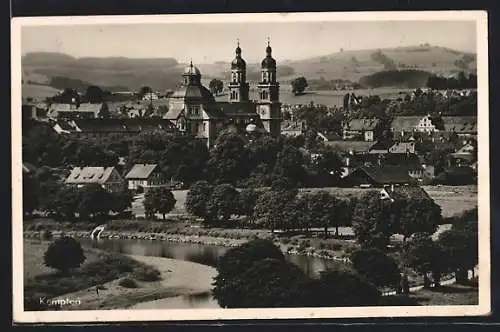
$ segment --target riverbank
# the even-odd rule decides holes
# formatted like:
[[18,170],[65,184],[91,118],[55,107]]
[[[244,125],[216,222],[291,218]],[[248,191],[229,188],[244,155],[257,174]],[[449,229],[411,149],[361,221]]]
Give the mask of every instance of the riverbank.
[[[161,280],[154,282],[137,282],[137,288],[127,288],[120,285],[120,280],[114,280],[103,285],[103,289],[97,294],[94,288],[85,289],[74,293],[66,294],[57,298],[61,300],[68,299],[78,299],[79,304],[62,309],[67,310],[117,309],[136,309],[144,307],[154,307],[155,300],[188,295],[194,295],[211,291],[211,283],[216,274],[216,270],[211,267],[200,264],[190,262],[158,257],[131,255],[126,255],[139,262],[153,267],[161,272]],[[147,305],[153,302],[153,306]]]
[[[321,248],[309,245],[312,241],[291,242],[260,231],[259,236],[240,237],[236,238],[211,236],[209,235],[161,233],[130,231],[110,231],[105,229],[100,235],[100,239],[120,239],[160,241],[165,241],[177,243],[188,243],[206,245],[229,247],[236,247],[252,239],[259,238],[266,238],[271,240],[285,253],[292,255],[298,255],[314,257],[348,263],[349,261],[342,249],[341,245],[332,246],[335,249],[329,249],[325,247]],[[60,230],[58,231],[51,231],[50,236],[57,237],[64,235],[76,238],[90,238],[91,231],[73,230]],[[24,237],[30,239],[39,239],[47,236],[46,231],[24,231]]]

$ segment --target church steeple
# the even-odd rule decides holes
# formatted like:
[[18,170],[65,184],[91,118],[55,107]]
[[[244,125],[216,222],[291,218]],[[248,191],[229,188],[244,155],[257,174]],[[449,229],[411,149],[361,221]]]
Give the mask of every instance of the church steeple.
[[246,80],[246,64],[245,60],[241,56],[242,51],[240,45],[239,38],[237,44],[235,51],[236,56],[231,63],[231,80],[228,86],[230,91],[229,98],[229,102],[244,102],[249,101],[249,86]]

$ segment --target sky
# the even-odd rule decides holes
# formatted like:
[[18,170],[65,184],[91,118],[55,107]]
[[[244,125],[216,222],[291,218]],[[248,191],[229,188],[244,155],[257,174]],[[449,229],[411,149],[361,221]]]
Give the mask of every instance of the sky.
[[191,58],[194,63],[211,63],[215,61],[230,61],[234,55],[235,44],[239,38],[243,58],[248,62],[258,62],[264,57],[268,38],[270,39],[274,57],[287,60],[298,60],[337,52],[342,48],[346,50],[371,49],[417,45],[424,43],[469,52],[476,52],[476,26],[474,21],[371,21],[357,22],[349,21],[325,22],[203,23],[137,24],[112,24],[32,26],[23,26],[21,30],[21,46],[23,54],[39,51],[64,53],[77,57],[114,57],[151,58],[172,57],[181,62],[188,62]]

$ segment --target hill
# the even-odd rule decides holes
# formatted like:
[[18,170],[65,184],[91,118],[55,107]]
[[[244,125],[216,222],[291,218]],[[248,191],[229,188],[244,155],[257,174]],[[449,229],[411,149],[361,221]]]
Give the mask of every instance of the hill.
[[[359,82],[360,78],[382,71],[413,69],[441,75],[449,75],[463,70],[472,72],[476,70],[476,55],[453,50],[444,47],[425,45],[380,49],[343,51],[296,61],[281,61],[278,49],[275,53],[278,63],[278,76],[284,90],[289,89],[289,81],[298,76],[304,76],[309,80],[321,79]],[[26,54],[22,59],[24,83],[51,85],[52,77],[61,77],[80,81],[105,87],[126,88],[135,91],[146,85],[156,90],[166,90],[175,89],[179,84],[182,72],[186,65],[172,58],[150,59],[136,59],[121,57],[97,58],[76,58],[65,54],[36,52]],[[228,59],[211,64],[198,64],[205,83],[214,77],[228,81],[232,55],[228,53]],[[258,81],[260,77],[259,63],[248,63],[247,68],[247,77],[250,82]]]

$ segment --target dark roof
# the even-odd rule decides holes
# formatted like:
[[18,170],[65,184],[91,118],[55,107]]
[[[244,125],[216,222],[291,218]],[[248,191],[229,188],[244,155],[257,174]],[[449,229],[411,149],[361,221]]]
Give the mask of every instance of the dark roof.
[[227,102],[218,102],[217,105],[219,109],[229,117],[234,116],[234,117],[243,116],[258,116],[256,109],[256,104],[248,102],[237,102],[233,103]]
[[372,146],[376,144],[376,142],[358,141],[329,141],[324,143],[328,146],[338,150],[342,152],[346,152],[347,153],[351,151],[354,153],[364,152],[368,152],[371,148]]
[[212,103],[216,101],[212,93],[206,88],[202,85],[189,85],[184,87],[183,87],[178,90],[176,90],[170,98],[181,98],[185,100],[196,99],[194,100],[199,100],[203,103]]
[[125,177],[127,179],[148,179],[149,177],[156,168],[158,164],[135,164]]
[[160,129],[172,132],[176,130],[175,125],[170,120],[153,118],[132,118],[128,119],[78,119],[73,121],[82,132],[139,132],[143,130],[156,129]]
[[432,199],[429,195],[422,187],[413,185],[405,185],[403,186],[394,186],[391,192],[391,188],[385,188],[391,198],[396,199]]
[[362,166],[357,169],[347,176],[349,177],[358,172],[364,173],[369,177],[376,183],[381,184],[393,184],[410,183],[414,180],[409,176],[407,168],[398,166],[392,166],[387,165],[383,166]]

